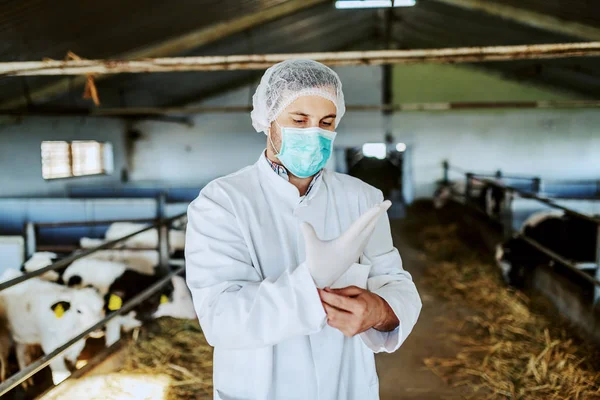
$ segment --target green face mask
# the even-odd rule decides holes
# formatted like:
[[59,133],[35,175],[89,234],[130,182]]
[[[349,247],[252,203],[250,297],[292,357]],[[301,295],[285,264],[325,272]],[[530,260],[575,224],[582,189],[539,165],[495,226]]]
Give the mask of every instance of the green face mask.
[[[313,176],[325,166],[331,155],[333,142],[336,136],[336,132],[327,131],[318,127],[304,128],[296,128],[282,127],[278,125],[281,131],[282,141],[281,148],[279,152],[276,156],[282,163],[288,171],[300,178],[307,178]],[[273,148],[275,147],[271,141]]]

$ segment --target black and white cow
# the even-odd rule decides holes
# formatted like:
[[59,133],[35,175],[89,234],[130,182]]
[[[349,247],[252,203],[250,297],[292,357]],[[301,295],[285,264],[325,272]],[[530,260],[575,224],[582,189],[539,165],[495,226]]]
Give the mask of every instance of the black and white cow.
[[[106,330],[106,344],[108,347],[120,339],[121,330],[126,332],[141,326],[145,322],[152,320],[160,305],[173,301],[174,284],[170,282],[157,291],[127,314],[116,317],[107,323]],[[130,270],[126,270],[122,275],[115,279],[104,296],[105,304],[105,310],[107,313],[118,310],[126,303],[160,280],[162,277],[143,274]]]
[[[23,265],[21,268],[21,272],[27,273],[28,272],[32,272],[47,267],[65,257],[52,252],[35,252]],[[39,278],[52,282],[62,283],[61,278],[65,268],[65,267],[59,269],[45,272],[45,273],[39,276]]]
[[478,205],[489,217],[497,219],[500,218],[505,199],[505,190],[502,188],[494,185],[484,184],[479,193],[477,200]]
[[[598,230],[597,225],[593,222],[570,216],[559,210],[545,211],[534,214],[525,221],[521,227],[520,234],[532,239],[541,245],[568,260],[583,266],[586,262],[591,265],[595,262]],[[551,264],[555,261],[551,258],[538,250],[517,235],[496,247],[496,260],[507,283],[517,287],[523,287],[529,272],[538,265]]]
[[[505,190],[500,187],[476,181],[473,186],[472,191],[472,195],[476,194],[475,199],[475,204],[491,218],[499,218],[505,199]],[[465,182],[461,181],[442,185],[434,192],[433,201],[435,209],[441,209],[452,199],[454,194],[462,194],[466,192]]]
[[[44,353],[48,354],[102,319],[104,314],[102,297],[93,289],[88,288],[80,289],[74,289],[38,278],[32,278],[0,292],[0,300],[5,308],[11,335],[16,344],[16,353],[20,369],[26,367],[25,351],[28,345],[41,345]],[[58,384],[69,375],[69,364],[74,367],[78,356],[85,344],[85,339],[79,341],[62,354],[51,361],[50,366],[54,383]],[[20,271],[8,269],[4,272],[0,281],[6,281],[22,275]]]
[[12,336],[10,330],[9,322],[4,307],[4,302],[0,300],[0,382],[2,382],[6,379],[8,372],[8,366],[9,358],[13,345]]
[[[67,285],[74,288],[91,287],[95,288],[104,298],[104,308],[106,313],[118,310],[127,302],[161,279],[159,276],[151,275],[128,269],[126,263],[85,258],[73,262],[64,272],[63,279]],[[152,314],[157,311],[159,304],[170,301],[173,290],[173,286],[170,282],[166,287],[151,296],[128,313],[114,318],[107,323],[105,340],[108,347],[120,339],[121,330],[128,331],[141,326],[143,322],[152,319]]]

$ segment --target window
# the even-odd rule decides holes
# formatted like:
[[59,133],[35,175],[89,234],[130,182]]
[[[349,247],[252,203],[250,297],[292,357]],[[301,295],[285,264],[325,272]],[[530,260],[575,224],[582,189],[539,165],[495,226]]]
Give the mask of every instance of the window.
[[94,141],[74,141],[70,142],[62,141],[44,141],[41,146],[42,166],[42,174],[44,179],[52,179],[83,176],[104,174],[108,174],[112,172],[113,161],[112,156],[112,147],[110,143],[106,143]]

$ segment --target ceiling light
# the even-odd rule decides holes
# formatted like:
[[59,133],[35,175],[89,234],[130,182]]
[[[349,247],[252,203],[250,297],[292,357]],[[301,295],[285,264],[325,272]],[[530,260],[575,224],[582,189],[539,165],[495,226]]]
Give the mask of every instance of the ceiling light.
[[385,159],[387,154],[386,146],[385,143],[365,143],[362,148],[363,155],[366,157],[373,157],[379,159]]
[[405,7],[415,6],[417,0],[394,0],[396,1],[388,0],[337,0],[336,3],[336,8],[341,9],[375,8]]
[[405,143],[397,143],[396,148],[397,151],[399,152],[403,152],[405,151],[407,147]]

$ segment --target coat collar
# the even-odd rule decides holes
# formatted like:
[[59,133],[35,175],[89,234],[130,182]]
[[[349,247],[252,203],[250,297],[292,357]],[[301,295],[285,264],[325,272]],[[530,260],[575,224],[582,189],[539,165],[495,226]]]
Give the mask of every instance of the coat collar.
[[307,196],[300,196],[298,189],[288,181],[284,179],[273,170],[265,154],[266,150],[262,151],[256,163],[260,175],[268,184],[273,190],[276,195],[280,197],[285,201],[293,203],[295,205],[308,205],[312,199],[316,196],[322,183],[326,171],[325,169],[313,179],[315,180]]

